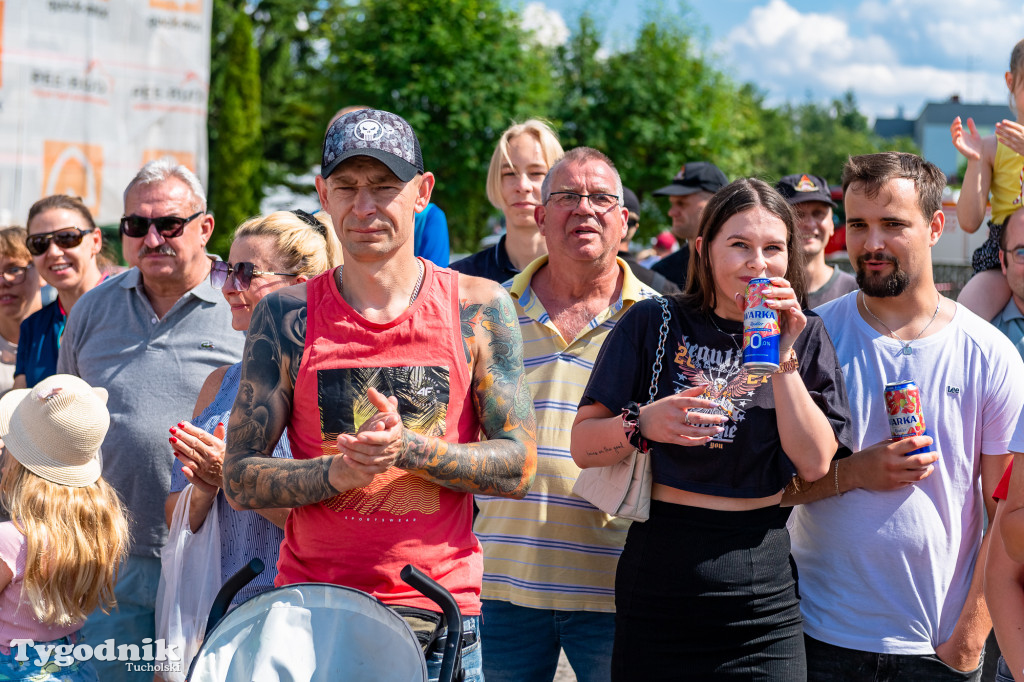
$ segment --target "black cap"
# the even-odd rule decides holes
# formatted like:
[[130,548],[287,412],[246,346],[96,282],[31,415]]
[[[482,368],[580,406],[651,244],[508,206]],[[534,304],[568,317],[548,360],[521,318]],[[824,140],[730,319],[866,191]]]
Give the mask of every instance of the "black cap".
[[725,174],[716,166],[709,162],[694,162],[685,164],[672,180],[672,184],[654,191],[653,195],[664,196],[678,196],[691,194],[701,191],[714,193],[726,186],[729,182]]
[[424,170],[419,142],[409,123],[399,116],[389,112],[371,109],[362,109],[345,114],[332,123],[326,134],[323,146],[321,176],[327,179],[343,161],[356,156],[367,156],[381,161],[403,182],[407,182]]
[[784,198],[792,205],[812,201],[824,202],[835,209],[837,206],[832,199],[829,187],[826,181],[819,176],[808,174],[795,174],[785,176],[779,180],[775,187]]
[[640,214],[640,203],[635,193],[627,187],[623,187],[623,206],[631,213],[635,213],[638,217]]

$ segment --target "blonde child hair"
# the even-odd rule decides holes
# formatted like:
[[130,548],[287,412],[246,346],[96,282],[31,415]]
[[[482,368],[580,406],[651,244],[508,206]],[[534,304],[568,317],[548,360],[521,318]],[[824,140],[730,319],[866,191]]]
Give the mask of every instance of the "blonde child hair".
[[127,556],[129,541],[128,521],[118,495],[101,477],[100,446],[107,433],[110,419],[106,406],[107,392],[71,375],[56,374],[41,381],[34,388],[11,390],[0,399],[0,435],[3,439],[3,462],[0,471],[0,502],[7,511],[14,527],[25,539],[26,556],[21,599],[30,605],[38,622],[52,626],[71,627],[81,622],[99,605],[105,609],[115,605],[114,589],[119,565]]
[[125,511],[114,489],[101,478],[89,486],[73,487],[52,482],[35,474],[7,453],[8,460],[0,478],[0,501],[17,529],[27,538],[27,553],[22,597],[31,605],[36,617],[45,624],[66,626],[84,620],[95,608],[102,606],[104,611],[116,605],[114,591],[119,565],[128,555],[129,533]]

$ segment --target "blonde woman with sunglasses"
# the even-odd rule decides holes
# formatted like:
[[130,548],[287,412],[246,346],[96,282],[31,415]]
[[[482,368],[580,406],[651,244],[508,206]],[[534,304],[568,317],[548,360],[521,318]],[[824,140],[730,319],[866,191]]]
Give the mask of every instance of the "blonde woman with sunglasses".
[[14,388],[26,388],[56,373],[59,346],[68,314],[73,306],[83,294],[98,285],[104,278],[99,261],[103,238],[88,209],[79,198],[66,195],[53,195],[36,201],[29,210],[25,243],[35,269],[45,282],[57,290],[57,299],[24,320],[20,328],[20,339],[14,375]]
[[[241,363],[216,369],[207,379],[199,394],[192,421],[171,425],[169,441],[176,457],[172,470],[171,491],[165,506],[166,519],[169,527],[179,495],[191,483],[189,522],[193,532],[198,531],[216,503],[221,535],[221,565],[219,569],[222,583],[255,556],[263,560],[266,570],[235,597],[235,604],[273,587],[278,550],[288,509],[237,511],[230,508],[221,490],[223,456],[225,451],[225,429],[239,385],[241,367]],[[231,308],[233,329],[248,331],[252,311],[257,302],[272,291],[303,282],[341,263],[341,250],[329,218],[321,212],[314,216],[302,211],[279,211],[247,220],[236,230],[228,261],[216,261],[211,269],[211,285],[221,289]],[[275,447],[273,457],[292,458],[286,436]]]

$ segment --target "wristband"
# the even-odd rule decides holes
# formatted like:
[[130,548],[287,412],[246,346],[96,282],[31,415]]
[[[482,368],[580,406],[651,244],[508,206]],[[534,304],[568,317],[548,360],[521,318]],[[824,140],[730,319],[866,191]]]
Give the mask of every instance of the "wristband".
[[649,451],[649,442],[640,434],[639,415],[640,405],[635,402],[628,402],[622,409],[622,414],[623,428],[628,442],[637,450],[645,453]]
[[775,372],[776,374],[789,373],[796,371],[799,367],[799,363],[797,357],[795,349],[791,347],[786,354],[787,358],[781,362],[779,369]]

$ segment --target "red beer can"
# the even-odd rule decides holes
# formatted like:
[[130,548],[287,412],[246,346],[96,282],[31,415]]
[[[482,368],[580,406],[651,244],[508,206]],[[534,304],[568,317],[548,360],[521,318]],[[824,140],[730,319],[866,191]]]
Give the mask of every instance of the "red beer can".
[[[920,392],[915,382],[910,380],[904,380],[886,384],[884,391],[884,396],[890,431],[893,439],[902,439],[919,435],[932,435],[927,428],[921,405]],[[907,455],[914,455],[930,451],[932,446],[927,446],[911,452]]]

